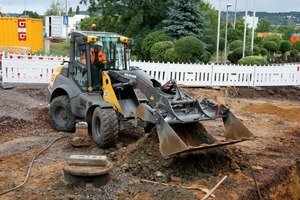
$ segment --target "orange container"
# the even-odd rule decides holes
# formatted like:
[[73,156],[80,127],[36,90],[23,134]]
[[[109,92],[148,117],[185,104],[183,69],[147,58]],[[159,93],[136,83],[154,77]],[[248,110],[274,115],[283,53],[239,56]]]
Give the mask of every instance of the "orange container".
[[31,54],[35,53],[40,50],[43,50],[44,46],[43,31],[43,23],[42,19],[24,18],[4,17],[0,17],[0,51],[4,51],[12,53],[22,53]]

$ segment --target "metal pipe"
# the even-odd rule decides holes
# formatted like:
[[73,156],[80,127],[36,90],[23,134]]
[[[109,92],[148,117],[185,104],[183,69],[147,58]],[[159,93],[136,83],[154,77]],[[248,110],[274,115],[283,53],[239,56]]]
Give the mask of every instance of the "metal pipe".
[[252,28],[251,44],[251,51],[253,54],[254,42],[254,37],[255,27],[256,29],[255,24],[256,10],[256,0],[254,0],[254,6],[253,13]]
[[236,22],[236,14],[237,4],[237,0],[235,0],[235,9],[234,14],[235,12],[234,17],[234,22],[233,27],[235,30]]
[[244,31],[243,46],[243,57],[242,55],[243,59],[245,56],[246,42],[247,25],[247,21],[248,9],[248,0],[246,0],[246,7],[245,16],[244,27]]
[[219,60],[219,48],[220,34],[220,30],[221,14],[221,0],[219,0],[219,5],[218,16],[218,20],[217,35],[217,39],[216,54],[216,61],[218,64]]
[[225,35],[225,40],[224,55],[224,65],[226,64],[227,56],[227,36],[228,22],[228,8],[232,6],[232,4],[227,4],[226,9],[226,20]]

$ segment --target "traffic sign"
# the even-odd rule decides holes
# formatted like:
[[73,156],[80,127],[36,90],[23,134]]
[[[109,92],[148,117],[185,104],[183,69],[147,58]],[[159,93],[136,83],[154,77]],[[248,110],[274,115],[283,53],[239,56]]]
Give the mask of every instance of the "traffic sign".
[[68,17],[69,16],[65,15],[63,17],[63,23],[64,25],[68,25]]

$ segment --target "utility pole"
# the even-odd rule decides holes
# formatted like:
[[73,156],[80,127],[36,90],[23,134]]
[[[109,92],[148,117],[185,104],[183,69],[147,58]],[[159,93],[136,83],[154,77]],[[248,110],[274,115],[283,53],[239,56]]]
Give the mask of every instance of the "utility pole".
[[[68,20],[68,5],[67,7],[68,3],[68,0],[65,0],[65,15]],[[68,40],[68,23],[64,26],[66,26],[66,40]]]
[[220,34],[220,30],[221,14],[221,0],[219,0],[219,7],[218,16],[218,20],[217,35],[217,40],[216,55],[216,61],[218,64],[219,60],[219,46]]
[[254,43],[254,31],[256,27],[255,26],[256,9],[256,0],[254,0],[254,8],[253,13],[252,26],[252,30],[251,45],[251,50],[253,53]]
[[26,8],[26,0],[24,0],[25,6],[25,11],[24,15],[26,16],[27,15]]
[[245,16],[244,27],[244,31],[243,46],[243,52],[242,56],[244,59],[245,55],[246,43],[246,39],[247,25],[248,8],[248,0],[246,0],[246,7]]
[[235,30],[236,24],[236,16],[237,4],[237,0],[235,0],[235,5],[234,18],[234,23],[233,27]]

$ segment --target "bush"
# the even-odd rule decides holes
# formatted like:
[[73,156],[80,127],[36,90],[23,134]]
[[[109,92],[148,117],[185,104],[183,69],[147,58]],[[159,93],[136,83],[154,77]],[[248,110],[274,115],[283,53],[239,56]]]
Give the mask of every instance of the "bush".
[[170,48],[166,50],[164,54],[164,61],[167,62],[177,62],[180,61],[176,59],[178,59],[178,57],[176,53],[175,48]]
[[292,47],[291,43],[289,41],[283,40],[285,41],[281,41],[279,49],[282,54],[282,56],[284,56],[286,52],[290,51]]
[[292,57],[296,57],[299,53],[300,52],[296,49],[294,49],[290,51],[290,56]]
[[205,46],[204,43],[195,37],[191,36],[187,36],[180,39],[176,42],[174,47],[179,61],[184,63],[191,62],[198,62],[200,59],[201,61],[201,56],[203,55]]
[[233,51],[238,48],[243,47],[243,41],[241,40],[236,40],[232,42],[229,44],[229,48],[232,52]]
[[247,56],[249,57],[245,57],[239,60],[238,64],[243,65],[268,65],[268,61],[263,57],[257,56]]
[[259,56],[260,52],[260,48],[258,46],[254,46],[253,49],[252,55],[257,56]]
[[261,56],[267,56],[268,54],[268,50],[264,48],[261,48],[260,51]]
[[296,50],[300,51],[300,41],[296,41],[294,44],[293,42],[292,49],[296,49]]
[[151,56],[150,51],[153,45],[158,42],[165,41],[171,41],[171,38],[163,31],[156,31],[147,35],[142,42],[142,50],[143,58],[146,60],[150,60],[151,58]]
[[204,51],[203,55],[202,55],[201,59],[205,64],[209,63],[209,62],[211,58],[211,53],[208,51]]
[[[228,55],[228,60],[233,63],[236,64],[237,64],[239,60],[243,57],[243,47],[239,47],[235,49],[235,51],[234,49],[232,53]],[[253,54],[251,54],[251,50],[250,48],[246,48],[245,52],[245,56],[249,56]]]
[[266,41],[265,43],[264,41],[263,47],[266,49],[270,52],[274,53],[275,52],[279,49],[277,43],[273,41]]
[[216,42],[214,38],[215,37],[213,37],[209,35],[208,36],[204,36],[202,40],[205,44],[205,50],[211,53],[211,54],[215,52],[216,50]]
[[173,48],[174,44],[170,41],[163,41],[161,42],[155,43],[152,47],[150,51],[151,58],[153,61],[160,62],[168,62],[164,59],[164,55],[167,50],[171,48]]

